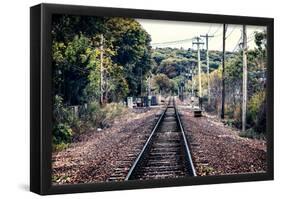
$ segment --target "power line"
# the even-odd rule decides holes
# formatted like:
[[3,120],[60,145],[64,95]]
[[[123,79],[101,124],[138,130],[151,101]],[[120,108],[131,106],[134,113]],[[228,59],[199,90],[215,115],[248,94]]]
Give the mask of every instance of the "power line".
[[251,38],[255,37],[255,32],[253,32],[247,36],[247,39],[253,39]]
[[215,35],[221,27],[220,26],[211,34],[214,35]]
[[219,30],[220,28],[221,30],[221,26],[220,26],[211,34],[214,35],[216,37],[222,35],[222,33],[221,33],[217,35],[216,34]]
[[237,48],[238,47],[239,47],[240,42],[241,44],[241,37],[242,39],[241,35],[233,50],[231,51],[234,52]]
[[211,24],[207,33],[207,36],[209,34],[213,24]]
[[255,38],[254,37],[250,39],[247,39],[247,43],[248,43],[254,40]]
[[226,39],[233,33],[236,28],[236,26],[234,26],[231,31],[226,37]]
[[193,40],[193,36],[192,38],[188,38],[181,40],[180,40],[169,41],[165,42],[154,43],[150,44],[155,46],[156,45],[165,45],[172,44],[176,44],[184,42],[192,41]]
[[[239,39],[238,40],[238,41],[232,51],[233,53],[241,43],[242,35],[242,29],[241,31],[241,35]],[[254,34],[255,34],[253,31],[252,33],[248,35],[247,39],[247,43],[251,42],[255,36]],[[231,32],[227,37],[229,37],[231,35],[234,30],[233,28]]]
[[[180,40],[169,41],[163,42],[153,43],[150,45],[155,46],[170,45],[174,45],[184,42],[189,42],[193,40],[195,38],[193,37],[189,38],[188,38]],[[220,26],[210,35],[213,35],[218,32],[218,31],[221,27]],[[210,30],[211,31],[213,24],[210,25],[207,35],[208,33],[209,35]],[[218,36],[217,34],[216,36]]]
[[[193,37],[189,37],[191,38],[186,38],[186,39],[170,41],[154,43],[150,44],[153,46],[158,46],[175,45],[190,42],[195,38]],[[217,34],[217,33],[222,27],[223,26],[218,26],[216,30],[211,34],[209,35],[213,35],[215,37],[221,36],[223,34],[221,33]],[[226,39],[231,36],[236,29],[237,29],[237,25],[235,25],[230,32],[225,38]],[[253,40],[253,37],[255,33],[254,32],[250,34],[249,34],[247,39],[248,41],[247,43]],[[234,52],[237,48],[239,45],[241,38],[242,37],[240,37],[237,44],[235,46],[232,52]],[[210,34],[209,33],[213,27],[213,24],[211,24],[208,30],[208,33],[206,34]]]

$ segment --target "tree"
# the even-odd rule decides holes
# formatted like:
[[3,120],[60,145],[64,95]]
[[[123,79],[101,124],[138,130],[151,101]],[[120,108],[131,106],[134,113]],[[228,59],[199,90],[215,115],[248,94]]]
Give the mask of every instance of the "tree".
[[153,81],[154,85],[158,88],[159,93],[168,93],[172,90],[174,85],[173,84],[171,80],[164,74],[159,74],[153,77]]
[[130,93],[130,95],[139,95],[141,92],[141,85],[142,79],[150,69],[151,65],[151,56],[150,37],[137,21],[133,19],[121,18],[111,18],[80,16],[54,15],[52,30],[53,42],[53,67],[54,65],[53,75],[54,95],[59,94],[63,99],[64,103],[71,105],[83,104],[92,100],[97,100],[100,93],[100,65],[101,61],[99,57],[100,53],[100,34],[104,35],[103,76],[103,90],[104,100],[109,102],[114,101],[119,101],[125,97]]
[[130,95],[136,96],[141,94],[141,84],[143,81],[145,76],[151,68],[151,48],[150,43],[151,39],[149,35],[136,20],[127,18],[109,18],[106,25],[108,30],[110,30],[106,35],[112,43],[113,49],[116,53],[112,58],[113,61],[119,65],[123,66],[124,72],[125,77],[128,84],[129,94]]
[[78,35],[75,35],[75,37],[67,42],[53,42],[53,77],[54,90],[55,94],[58,94],[63,97],[65,103],[70,105],[81,104],[85,102],[85,97],[83,94],[85,88],[89,81],[88,77],[91,71],[91,70],[95,70],[98,61],[96,56],[98,52],[93,48],[90,40],[82,34]]

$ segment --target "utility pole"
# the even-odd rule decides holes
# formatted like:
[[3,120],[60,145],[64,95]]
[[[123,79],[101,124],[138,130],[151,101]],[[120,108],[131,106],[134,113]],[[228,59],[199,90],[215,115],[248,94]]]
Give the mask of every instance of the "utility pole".
[[201,99],[202,97],[202,93],[201,78],[201,66],[200,51],[200,45],[203,45],[204,43],[199,41],[201,40],[200,37],[195,37],[196,41],[197,42],[193,42],[193,46],[195,43],[197,46],[197,50],[198,66],[198,70],[199,86],[199,105],[201,110],[202,106]]
[[100,105],[103,105],[103,43],[104,41],[103,34],[101,34],[100,47]]
[[148,80],[147,78],[148,82],[148,96],[151,96],[151,76],[148,76]]
[[246,118],[247,100],[247,40],[246,25],[243,25],[243,31],[242,35],[243,39],[243,73],[243,84],[242,89],[243,93],[242,108],[242,131],[245,131],[246,129]]
[[148,85],[147,90],[148,104],[149,108],[150,107],[152,103],[151,100],[152,102],[151,89],[151,80],[150,82],[151,78],[151,75],[153,74],[150,73],[147,79],[147,87]]
[[210,82],[209,67],[209,55],[208,44],[209,38],[214,37],[213,35],[208,35],[208,33],[205,35],[200,35],[200,37],[202,37],[206,39],[206,51],[207,67],[207,76],[208,92],[208,105],[210,105]]
[[184,80],[182,80],[181,83],[181,99],[183,102],[184,98]]
[[194,81],[193,77],[195,73],[194,72],[194,66],[192,62],[191,73],[191,77],[192,83],[191,81],[192,85],[192,89],[191,100],[192,110],[194,107],[194,102],[193,104],[194,100]]
[[192,87],[192,98],[194,95],[194,86],[193,73],[193,69],[192,68],[191,73]]
[[143,85],[142,78],[142,67],[140,70],[141,75],[140,73],[140,97],[142,97],[142,83]]
[[227,25],[225,24],[223,24],[223,47],[222,64],[222,96],[221,113],[221,119],[224,119],[224,115],[225,99],[225,45],[226,35]]

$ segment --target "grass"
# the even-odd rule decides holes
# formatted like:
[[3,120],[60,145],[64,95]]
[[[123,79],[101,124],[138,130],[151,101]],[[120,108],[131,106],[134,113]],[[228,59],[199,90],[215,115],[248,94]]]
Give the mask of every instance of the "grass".
[[63,142],[59,144],[54,144],[52,145],[53,151],[61,151],[69,147],[69,143],[65,143]]
[[241,122],[235,119],[226,119],[222,121],[224,122],[223,123],[228,126],[234,128],[240,129],[241,127]]
[[[247,130],[243,132],[243,131],[239,133],[239,136],[242,137],[254,139],[265,139],[265,134],[257,132],[254,128],[251,128],[247,129]],[[222,122],[224,123],[224,124],[230,127],[234,128],[241,129],[241,126],[239,121],[232,119],[228,119]]]
[[70,181],[70,177],[66,175],[64,176],[59,176],[53,175],[52,178],[52,182],[57,183],[63,182],[64,183]]
[[[89,108],[84,114],[81,118],[76,118],[72,119],[71,128],[70,130],[73,132],[70,139],[71,139],[72,139],[74,135],[82,134],[89,131],[91,129],[102,128],[106,128],[110,127],[110,125],[115,118],[128,113],[128,109],[124,105],[117,103],[112,103],[106,104],[102,107],[100,107],[98,103],[92,103]],[[71,140],[69,141],[64,141],[62,139],[60,143],[55,142],[52,147],[54,152],[55,151],[61,151],[69,147],[69,143],[71,143]],[[64,128],[61,134],[65,134],[66,130]]]
[[201,165],[200,164],[198,173],[202,176],[210,175],[214,173],[214,168],[210,166],[205,165]]
[[116,103],[111,103],[109,104],[108,104],[104,107],[101,110],[102,113],[100,119],[99,123],[101,124],[101,127],[108,127],[110,124],[115,118],[120,116],[126,113],[127,108],[123,105]]
[[244,137],[254,139],[265,139],[265,135],[263,133],[259,133],[257,132],[252,128],[250,128],[243,132],[240,132],[239,135],[240,137]]

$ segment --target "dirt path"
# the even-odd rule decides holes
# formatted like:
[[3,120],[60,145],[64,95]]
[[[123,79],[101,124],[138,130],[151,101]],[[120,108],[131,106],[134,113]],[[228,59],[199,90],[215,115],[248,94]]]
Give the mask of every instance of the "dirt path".
[[[136,146],[142,146],[150,133],[157,118],[156,116],[160,111],[158,107],[144,112],[143,111],[137,112],[132,112],[114,121],[111,127],[98,132],[99,131],[92,131],[78,137],[79,142],[71,144],[69,148],[60,152],[53,153],[52,162],[53,160],[53,183],[58,184],[89,183],[94,182],[102,182],[107,181],[118,165],[118,161],[123,160],[129,152],[131,156]],[[139,154],[135,151],[135,157]]]
[[213,175],[228,174],[241,173],[264,172],[266,171],[266,141],[243,138],[238,135],[239,132],[224,125],[220,122],[205,116],[197,118],[193,117],[193,112],[188,109],[180,109],[183,124],[188,138],[191,145],[191,149],[196,168],[198,175]]

